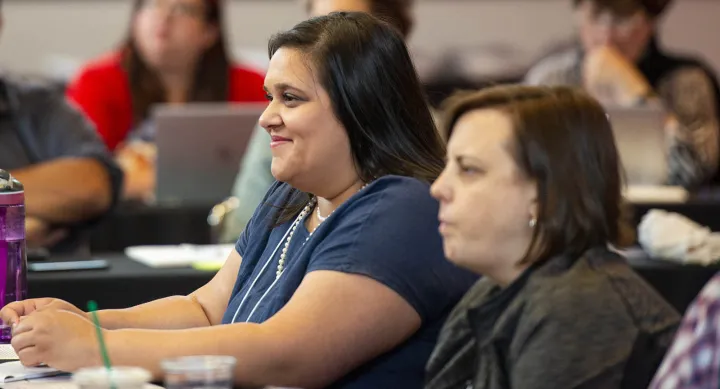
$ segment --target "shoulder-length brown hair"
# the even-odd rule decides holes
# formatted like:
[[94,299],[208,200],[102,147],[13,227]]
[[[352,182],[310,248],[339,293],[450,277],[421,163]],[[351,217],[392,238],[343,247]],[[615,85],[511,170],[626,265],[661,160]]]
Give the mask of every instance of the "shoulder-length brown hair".
[[513,156],[521,172],[537,182],[538,208],[537,222],[529,248],[521,263],[539,262],[556,255],[569,255],[578,256],[590,248],[611,243],[619,247],[631,244],[634,237],[622,196],[623,173],[608,117],[599,103],[583,91],[566,87],[535,87],[518,85],[493,87],[477,92],[459,94],[448,100],[444,130],[448,140],[458,119],[467,112],[482,109],[497,109],[507,114],[513,125],[514,135]]
[[[218,37],[216,42],[201,56],[187,101],[196,102],[205,102],[226,101],[229,94],[229,86],[230,58],[227,51],[220,0],[204,0],[205,6],[204,20],[218,30]],[[122,64],[128,75],[133,109],[133,122],[136,126],[148,117],[151,106],[165,101],[165,91],[156,73],[151,70],[141,57],[133,38],[132,25],[137,14],[146,0],[136,0],[132,11],[131,24],[125,41],[122,47]]]

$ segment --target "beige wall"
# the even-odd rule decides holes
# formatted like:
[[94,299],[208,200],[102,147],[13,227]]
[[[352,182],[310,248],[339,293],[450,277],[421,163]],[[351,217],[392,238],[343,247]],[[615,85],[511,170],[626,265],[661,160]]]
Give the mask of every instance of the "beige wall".
[[[125,32],[131,0],[5,0],[3,12],[5,19],[3,32],[0,42],[0,64],[7,69],[32,73],[70,74],[78,60],[83,60],[93,57],[112,47]],[[524,63],[556,40],[572,36],[569,0],[419,0],[416,12],[418,25],[410,43],[414,50],[421,53],[436,53],[451,47],[480,47],[488,45],[498,45],[515,50],[515,59]],[[716,21],[720,13],[720,0],[677,0],[674,8],[662,27],[666,45],[685,51],[702,52],[716,69],[720,69],[720,25]],[[228,18],[233,47],[255,49],[262,58],[266,39],[274,32],[291,26],[303,17],[302,9],[296,2],[277,0],[238,1],[229,0],[230,7]],[[485,59],[479,59],[473,66],[490,66]]]

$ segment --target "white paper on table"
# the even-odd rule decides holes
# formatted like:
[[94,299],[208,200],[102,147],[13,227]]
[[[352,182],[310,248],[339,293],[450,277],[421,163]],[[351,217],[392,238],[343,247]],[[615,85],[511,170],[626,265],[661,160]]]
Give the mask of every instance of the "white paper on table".
[[628,185],[623,192],[624,197],[629,201],[635,203],[682,203],[687,201],[689,194],[684,188],[677,186],[645,185]]
[[196,263],[211,264],[217,264],[222,265],[234,248],[234,244],[198,245],[184,244],[180,245],[142,246],[129,247],[125,249],[125,254],[131,259],[144,264],[150,267],[157,268],[184,267],[191,266]]
[[[71,381],[70,377],[65,377],[61,378],[41,379],[38,380],[24,381],[6,384],[0,384],[2,388],[7,389],[79,389],[78,385]],[[160,386],[150,384],[146,384],[143,389],[164,389]]]
[[[24,367],[19,361],[0,363],[0,388],[9,389],[78,389],[78,387],[71,379],[69,375],[33,379],[29,380],[9,383],[4,383],[5,378],[23,376],[30,374],[49,372],[53,372],[58,370],[48,367],[32,368]],[[151,384],[146,384],[144,389],[162,389],[162,387]]]
[[[71,381],[71,377],[63,377],[61,378],[52,378],[18,382],[6,384],[0,384],[2,388],[9,389],[79,389],[78,385]],[[143,389],[163,389],[163,387],[152,384],[146,384]]]
[[8,378],[15,377],[15,378],[32,374],[51,372],[55,372],[59,370],[47,367],[26,367],[22,365],[20,361],[13,361],[0,364],[0,384],[4,387],[11,385],[9,384],[5,384],[4,380]]
[[7,384],[0,384],[2,388],[11,389],[78,389],[80,388],[67,377],[54,379],[42,379],[9,383]]
[[0,344],[0,361],[4,361],[19,360],[19,358],[10,344]]

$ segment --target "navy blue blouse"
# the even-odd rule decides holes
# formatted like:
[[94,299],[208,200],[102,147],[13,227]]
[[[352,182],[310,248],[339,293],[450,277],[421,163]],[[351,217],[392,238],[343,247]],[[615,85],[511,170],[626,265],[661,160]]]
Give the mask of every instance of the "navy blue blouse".
[[288,302],[307,273],[318,270],[330,270],[367,276],[391,288],[409,303],[422,318],[422,326],[414,336],[390,352],[373,360],[336,382],[331,388],[422,388],[424,380],[424,367],[433,349],[440,329],[448,313],[478,277],[456,267],[444,259],[441,238],[438,233],[437,202],[429,196],[429,186],[416,179],[397,176],[385,176],[375,181],[346,201],[323,222],[306,242],[309,233],[302,222],[298,226],[286,255],[284,272],[276,282],[276,271],[280,254],[293,220],[273,228],[272,223],[280,207],[287,205],[292,188],[283,182],[274,184],[237,242],[236,249],[243,259],[234,289],[222,323],[245,322],[261,323],[270,318]]

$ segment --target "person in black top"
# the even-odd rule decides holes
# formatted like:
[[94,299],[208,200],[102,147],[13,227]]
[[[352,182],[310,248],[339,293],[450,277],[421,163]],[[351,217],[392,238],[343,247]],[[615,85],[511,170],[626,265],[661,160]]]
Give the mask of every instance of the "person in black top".
[[604,104],[629,107],[655,106],[664,108],[667,113],[666,132],[668,136],[668,184],[691,188],[720,182],[719,165],[720,133],[720,92],[716,74],[699,59],[665,51],[660,44],[657,30],[658,21],[667,10],[671,0],[572,0],[578,32],[579,44],[571,49],[549,56],[530,69],[525,80],[530,85],[562,85],[581,86]]

